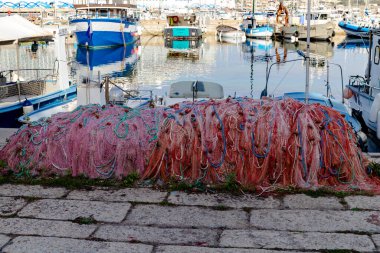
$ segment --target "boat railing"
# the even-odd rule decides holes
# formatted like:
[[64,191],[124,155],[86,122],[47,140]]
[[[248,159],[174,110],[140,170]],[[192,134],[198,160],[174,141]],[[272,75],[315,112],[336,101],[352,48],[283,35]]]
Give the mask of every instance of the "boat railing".
[[126,89],[117,83],[111,80],[109,76],[106,76],[101,84],[101,88],[104,84],[106,92],[106,99],[108,103],[110,98],[109,96],[109,92],[110,88],[111,85],[123,92],[124,98],[124,102],[128,101],[129,100],[137,101],[141,103],[144,102],[148,102],[153,101],[153,90],[143,89]]
[[90,19],[121,19],[124,21],[135,22],[139,21],[138,15],[136,15],[133,13],[128,13],[127,15],[123,14],[113,14],[103,15],[99,13],[94,13],[78,13],[72,16],[68,17],[68,20],[71,21],[75,19],[85,19],[83,20]]
[[21,69],[17,70],[6,70],[0,71],[0,101],[7,98],[13,97],[20,101],[24,95],[26,97],[43,95],[46,91],[51,83],[55,84],[56,80],[56,76],[54,73],[53,69]]
[[380,88],[369,85],[366,79],[367,78],[357,75],[355,76],[350,76],[349,81],[349,86],[355,87],[356,88],[361,92],[368,94],[369,96],[373,96],[380,92]]
[[49,75],[54,75],[56,70],[57,69],[36,69],[23,68],[23,69],[14,70],[16,69],[1,70],[0,73],[0,85],[5,85],[3,84],[10,83],[20,81],[28,81],[42,79]]

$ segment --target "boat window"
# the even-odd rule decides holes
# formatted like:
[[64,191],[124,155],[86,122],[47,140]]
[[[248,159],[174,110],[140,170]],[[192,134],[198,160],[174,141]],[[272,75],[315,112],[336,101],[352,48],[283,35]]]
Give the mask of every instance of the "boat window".
[[107,17],[108,15],[108,11],[106,10],[100,10],[99,12],[99,16],[103,17]]
[[378,65],[380,60],[380,47],[378,46],[376,46],[374,54],[374,63]]
[[320,14],[320,15],[319,19],[322,20],[327,20],[328,18],[327,14]]

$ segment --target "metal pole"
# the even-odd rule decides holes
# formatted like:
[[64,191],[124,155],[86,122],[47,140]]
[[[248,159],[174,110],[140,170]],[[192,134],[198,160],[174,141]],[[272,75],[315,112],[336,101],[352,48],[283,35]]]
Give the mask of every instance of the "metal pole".
[[329,97],[329,87],[330,89],[329,82],[329,62],[327,59],[326,63],[327,61],[327,78],[326,85],[327,89],[326,96]]
[[21,102],[21,98],[20,83],[20,57],[19,46],[19,42],[20,41],[16,40],[16,51],[17,57],[16,55],[17,60],[16,58],[17,66],[17,81],[18,97],[19,101]]
[[305,103],[308,104],[309,100],[309,89],[310,83],[309,85],[310,79],[310,30],[311,12],[311,0],[308,0],[307,3],[307,42],[306,61],[306,76],[305,95]]

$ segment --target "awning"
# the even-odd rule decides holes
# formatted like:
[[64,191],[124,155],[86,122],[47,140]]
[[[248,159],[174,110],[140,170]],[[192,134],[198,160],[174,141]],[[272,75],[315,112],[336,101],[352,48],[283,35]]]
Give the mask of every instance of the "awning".
[[52,39],[53,35],[51,32],[46,31],[43,29],[24,18],[16,14],[10,16],[0,17],[0,44],[10,44],[17,40],[20,42],[25,41],[44,40],[48,40]]

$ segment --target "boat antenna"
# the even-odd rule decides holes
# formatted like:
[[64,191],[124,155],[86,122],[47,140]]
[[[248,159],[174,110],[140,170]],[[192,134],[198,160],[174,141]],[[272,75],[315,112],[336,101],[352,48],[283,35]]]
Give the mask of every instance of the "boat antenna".
[[306,76],[305,95],[305,103],[308,104],[309,102],[309,96],[310,70],[310,31],[311,13],[311,0],[308,0],[307,3],[307,41],[306,60]]

